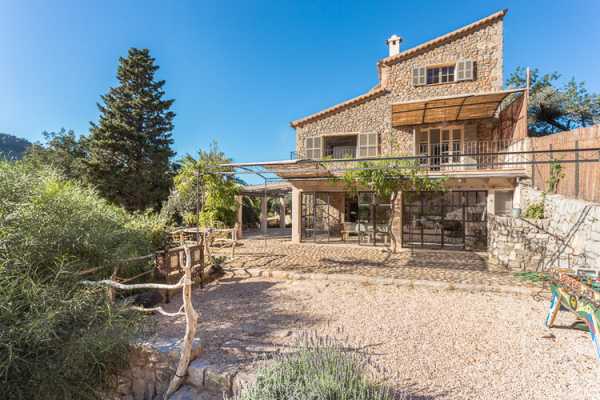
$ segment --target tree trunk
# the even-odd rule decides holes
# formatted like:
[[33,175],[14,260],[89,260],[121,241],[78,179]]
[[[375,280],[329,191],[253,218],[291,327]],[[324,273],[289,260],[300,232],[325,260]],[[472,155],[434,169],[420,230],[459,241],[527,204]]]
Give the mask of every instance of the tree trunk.
[[397,191],[394,191],[391,197],[390,202],[391,200],[390,216],[388,224],[388,232],[390,236],[390,239],[392,247],[392,253],[396,253],[397,249],[397,240],[394,232],[393,231],[393,221],[395,217],[395,213],[396,201],[398,193]]

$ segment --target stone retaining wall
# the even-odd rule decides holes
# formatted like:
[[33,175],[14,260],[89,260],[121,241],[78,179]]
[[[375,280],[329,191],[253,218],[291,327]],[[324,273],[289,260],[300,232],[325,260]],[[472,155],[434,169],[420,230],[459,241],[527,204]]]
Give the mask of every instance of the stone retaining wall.
[[490,260],[509,268],[528,271],[540,271],[551,267],[592,269],[600,272],[600,204],[571,199],[558,195],[548,195],[543,198],[542,193],[530,187],[521,187],[524,213],[527,205],[537,201],[544,201],[544,219],[540,220],[495,216],[491,215],[489,222],[489,250]]

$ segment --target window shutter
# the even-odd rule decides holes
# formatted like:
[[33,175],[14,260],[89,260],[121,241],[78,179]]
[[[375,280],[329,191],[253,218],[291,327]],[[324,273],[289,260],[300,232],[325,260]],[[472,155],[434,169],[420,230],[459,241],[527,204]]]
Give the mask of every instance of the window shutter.
[[313,138],[314,159],[320,159],[322,156],[321,146],[322,142],[322,138],[321,136]]
[[474,62],[470,60],[466,60],[465,62],[464,60],[465,66],[465,75],[464,79],[467,80],[473,80],[474,78],[473,63]]
[[311,151],[312,146],[312,138],[305,138],[304,155],[305,156],[301,158],[312,158],[310,157],[312,150]]
[[425,80],[426,75],[425,68],[423,67],[415,67],[413,70],[413,84],[414,86],[425,85],[426,81]]
[[456,65],[456,81],[473,80],[474,78],[474,62],[471,60],[459,60]]
[[367,136],[368,135],[360,133],[358,137],[358,156],[359,158],[366,157],[367,141]]
[[305,138],[305,158],[310,159],[321,159],[321,137],[314,137],[310,138]]
[[378,154],[378,133],[361,133],[358,137],[358,158],[371,157],[376,157]]
[[371,133],[367,135],[368,137],[368,146],[367,156],[369,157],[373,157],[377,156],[378,142],[378,137],[377,133]]

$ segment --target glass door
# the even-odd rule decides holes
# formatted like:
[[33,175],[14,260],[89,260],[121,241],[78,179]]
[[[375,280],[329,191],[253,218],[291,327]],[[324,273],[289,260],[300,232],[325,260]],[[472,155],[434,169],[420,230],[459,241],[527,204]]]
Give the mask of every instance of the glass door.
[[301,238],[303,241],[308,240],[314,240],[315,238],[314,231],[315,233],[314,199],[314,193],[310,192],[302,192],[301,201]]
[[364,244],[376,246],[379,245],[389,245],[390,241],[390,235],[388,226],[391,215],[391,207],[389,199],[379,199],[371,192],[359,192],[358,197],[358,236],[359,244]]

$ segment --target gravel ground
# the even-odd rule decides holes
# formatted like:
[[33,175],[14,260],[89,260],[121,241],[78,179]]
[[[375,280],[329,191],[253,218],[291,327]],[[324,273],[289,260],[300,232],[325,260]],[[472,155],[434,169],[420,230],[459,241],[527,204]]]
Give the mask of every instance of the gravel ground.
[[[530,297],[446,290],[314,281],[310,280],[288,281],[260,278],[224,279],[203,289],[195,289],[194,302],[201,313],[200,334],[206,349],[202,356],[211,363],[248,370],[256,369],[256,359],[290,347],[299,332],[313,330],[323,335],[350,337],[352,343],[360,343],[376,363],[387,370],[386,374],[395,387],[405,390],[417,399],[600,399],[600,365],[595,358],[591,341],[586,332],[566,328],[573,320],[573,316],[565,312],[561,313],[551,334],[543,327],[548,301],[537,302]],[[160,317],[158,330],[162,336],[183,335],[184,320]],[[168,307],[178,309],[176,298]]]
[[[395,255],[380,248],[367,246],[332,244],[313,244],[309,243],[295,244],[286,239],[270,239],[266,242],[262,240],[250,239],[240,242],[234,259],[227,262],[227,266],[233,268],[257,268],[296,272],[313,272],[331,274],[341,273],[386,278],[396,278],[410,280],[425,280],[452,283],[510,286],[529,286],[525,281],[515,278],[511,272],[500,266],[489,263],[487,254],[464,251],[419,250],[399,249]],[[230,247],[214,251],[223,255],[230,255]]]

